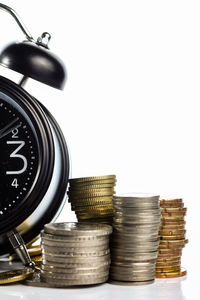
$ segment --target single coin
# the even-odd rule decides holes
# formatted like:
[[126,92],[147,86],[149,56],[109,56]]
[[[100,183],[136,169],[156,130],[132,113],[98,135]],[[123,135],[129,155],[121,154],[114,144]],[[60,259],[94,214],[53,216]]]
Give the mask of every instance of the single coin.
[[[85,235],[77,236],[79,235],[72,236],[56,235],[45,233],[42,229],[41,234],[41,238],[47,240],[52,241],[56,243],[58,242],[65,243],[80,243],[80,245],[83,243],[99,243],[107,241],[109,237],[109,235],[101,235],[97,236],[93,235]],[[88,225],[88,222],[87,223]]]
[[77,274],[93,273],[97,274],[110,271],[109,270],[109,265],[101,266],[90,268],[92,267],[88,267],[76,268],[78,267],[70,268],[61,268],[53,266],[45,265],[42,264],[41,267],[42,270],[49,272],[55,273],[59,273],[64,274],[62,273],[72,274],[70,273]]
[[183,269],[182,270],[177,272],[161,273],[156,273],[156,278],[173,278],[185,276],[187,273],[187,271]]
[[160,267],[156,267],[156,272],[159,273],[163,273],[168,272],[166,273],[172,272],[176,272],[180,271],[181,267],[182,266],[178,265],[174,266],[176,265],[172,266]]
[[169,269],[174,266],[179,266],[180,268],[181,262],[180,258],[179,260],[176,260],[168,262],[164,262],[160,263],[162,262],[157,262],[156,264],[156,268],[165,268],[167,267]]
[[81,213],[82,211],[82,213],[99,212],[103,212],[101,211],[108,212],[113,212],[113,209],[112,204],[107,205],[103,204],[105,205],[101,205],[87,206],[81,206],[74,208],[72,206],[72,210],[77,211],[75,212]]
[[115,184],[115,181],[114,183],[112,182],[113,183],[109,183],[95,184],[95,183],[91,185],[90,184],[84,185],[80,184],[76,184],[76,186],[73,186],[73,185],[69,187],[69,190],[70,192],[77,191],[81,190],[82,191],[93,189],[98,189],[96,190],[101,189],[114,188]]
[[175,256],[167,258],[163,257],[158,254],[157,263],[160,263],[158,264],[163,263],[169,263],[175,261],[180,261],[181,260],[181,256]]
[[129,268],[146,268],[150,266],[153,266],[155,269],[155,264],[156,260],[152,260],[147,262],[137,262],[127,263],[119,261],[117,261],[113,260],[112,262],[112,266],[118,267]]
[[108,189],[98,189],[82,190],[77,190],[71,191],[71,190],[66,193],[70,196],[68,197],[70,197],[74,199],[81,196],[83,198],[87,197],[88,195],[88,198],[95,196],[98,196],[100,193],[100,196],[104,196],[104,194],[107,195],[113,195],[114,193],[114,188],[108,188],[110,189],[106,188]]
[[185,240],[185,235],[184,234],[182,235],[178,235],[172,236],[173,235],[166,236],[162,235],[161,237],[160,235],[160,240],[168,241],[166,240],[170,241],[175,240]]
[[159,233],[159,235],[164,236],[172,236],[181,235],[185,235],[186,231],[187,230],[160,230]]
[[33,269],[27,268],[23,268],[25,269],[13,270],[5,272],[0,272],[0,284],[2,285],[11,283],[25,280],[27,278],[33,274],[34,273]]
[[149,276],[132,276],[121,274],[123,275],[110,273],[110,277],[112,280],[127,281],[139,282],[143,281],[141,282],[152,280],[154,280],[155,276],[154,274],[150,274]]
[[90,268],[95,269],[93,268],[98,268],[109,267],[111,260],[109,259],[102,261],[96,260],[88,261],[87,259],[82,261],[78,263],[73,261],[71,262],[54,262],[48,261],[44,259],[43,260],[43,265],[45,265],[47,267],[62,269],[77,269]]
[[41,278],[46,279],[44,280],[49,279],[54,280],[59,283],[59,280],[82,280],[89,280],[97,278],[101,278],[107,276],[108,276],[108,270],[100,273],[85,273],[77,274],[69,273],[71,274],[65,273],[57,273],[49,272],[42,270],[41,271]]
[[42,257],[42,261],[44,265],[45,264],[47,260],[47,263],[53,264],[53,262],[60,263],[65,263],[63,264],[72,263],[84,263],[88,262],[89,263],[96,262],[97,264],[101,262],[108,262],[106,261],[110,260],[110,254],[108,254],[103,256],[95,257],[97,256],[81,257],[73,257],[60,256],[53,254],[48,254],[44,253]]
[[187,208],[178,207],[176,208],[164,208],[163,206],[162,211],[162,213],[186,213],[187,212]]
[[[77,248],[75,253],[73,250],[70,253],[70,249],[58,249],[55,247],[45,246],[45,248],[42,248],[42,253],[46,255],[54,255],[55,253],[55,260],[57,256],[59,258],[74,257],[74,258],[89,257],[99,257],[104,256],[110,253],[110,249],[98,250],[93,250],[92,248],[88,249]],[[79,251],[81,252],[78,252]]]
[[[63,242],[59,241],[55,242],[48,239],[43,238],[41,242],[44,247],[47,246],[62,248],[66,248],[71,249],[71,248],[76,249],[83,248],[87,249],[92,247],[92,248],[94,247],[101,250],[102,249],[107,249],[109,246],[109,239],[107,239],[104,241],[99,240],[101,241],[83,242],[85,241],[81,242]],[[78,251],[80,251],[79,249]]]
[[97,236],[108,235],[112,233],[112,229],[111,226],[107,225],[99,224],[90,224],[85,223],[83,224],[71,222],[65,223],[54,223],[46,224],[44,227],[44,232],[47,233],[55,235],[78,236],[76,235],[82,236],[93,235]]
[[181,198],[173,198],[175,199],[171,198],[168,198],[164,199],[160,199],[160,203],[162,204],[165,203],[178,203],[176,202],[182,203],[183,201],[183,199]]
[[84,182],[78,182],[70,183],[69,189],[76,189],[76,188],[80,189],[86,187],[92,188],[93,186],[100,185],[111,185],[113,188],[116,184],[117,180],[115,179],[108,179],[104,180],[99,180]]
[[108,278],[108,275],[107,275],[103,277],[102,277],[87,279],[86,278],[80,279],[72,279],[74,280],[66,279],[68,280],[64,279],[55,280],[54,278],[48,277],[44,278],[44,281],[51,285],[53,287],[57,287],[64,288],[72,286],[79,286],[88,285],[101,284],[107,282]]
[[115,251],[111,249],[111,256],[112,260],[117,261],[125,262],[123,261],[130,262],[138,262],[146,261],[150,260],[157,259],[158,253],[158,251],[150,252],[135,253],[130,256],[124,256],[117,253]]
[[76,182],[76,183],[78,182],[82,182],[80,183],[84,182],[93,181],[107,180],[111,179],[114,180],[116,179],[116,175],[106,175],[102,176],[95,176],[89,177],[77,178],[69,179],[70,184]]
[[146,285],[154,283],[155,280],[153,278],[153,280],[133,282],[120,281],[110,280],[109,279],[108,283],[116,285],[127,286],[133,286]]

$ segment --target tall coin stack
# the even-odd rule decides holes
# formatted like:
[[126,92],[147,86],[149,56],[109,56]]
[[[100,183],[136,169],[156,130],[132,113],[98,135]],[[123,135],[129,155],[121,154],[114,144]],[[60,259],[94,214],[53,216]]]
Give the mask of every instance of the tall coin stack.
[[110,259],[109,240],[109,236],[112,231],[112,227],[108,225],[98,224],[65,223],[54,223],[45,225],[44,230],[41,234],[42,260],[41,271],[41,279],[53,287],[61,287],[85,285],[96,284],[103,283],[107,281],[109,274]]
[[158,232],[160,224],[160,215],[161,217],[159,202],[159,196],[154,196],[146,194],[133,194],[129,195],[115,196],[113,198],[114,211],[113,226],[113,233],[111,237],[111,259],[110,278],[114,283],[129,284],[135,285],[153,283],[155,276],[155,267],[158,251],[159,241],[158,236]]
[[156,269],[156,278],[167,278],[180,277],[186,275],[186,271],[181,268],[181,261],[182,249],[188,241],[185,238],[186,231],[185,228],[185,222],[184,218],[187,210],[184,206],[182,199],[161,199],[160,202],[162,213],[161,225],[159,233],[160,235],[160,241],[159,252],[157,260]]
[[72,210],[75,211],[77,218],[79,222],[89,222],[87,221],[98,223],[112,224],[113,211],[113,207],[112,200],[114,192],[114,187],[116,183],[116,175],[108,175],[106,176],[80,178],[78,178],[69,180],[70,186],[68,192],[68,200],[71,204]]

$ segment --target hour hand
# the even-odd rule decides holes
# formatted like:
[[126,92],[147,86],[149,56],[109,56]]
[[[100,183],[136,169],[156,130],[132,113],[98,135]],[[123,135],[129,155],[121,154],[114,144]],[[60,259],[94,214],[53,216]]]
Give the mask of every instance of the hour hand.
[[18,123],[17,125],[17,123],[19,119],[20,118],[15,118],[15,119],[5,126],[4,128],[0,129],[0,139],[7,135],[15,129],[20,127],[21,125],[21,123]]

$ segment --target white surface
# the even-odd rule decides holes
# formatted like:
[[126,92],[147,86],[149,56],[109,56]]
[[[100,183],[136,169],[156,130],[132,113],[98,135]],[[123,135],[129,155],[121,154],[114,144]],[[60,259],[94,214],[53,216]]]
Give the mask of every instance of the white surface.
[[154,284],[142,286],[121,286],[109,284],[105,284],[88,288],[58,289],[34,288],[26,286],[18,285],[2,287],[0,289],[0,299],[7,300],[27,300],[41,300],[45,299],[52,300],[67,300],[65,299],[76,300],[120,300],[124,299],[129,300],[175,300],[186,300],[190,299],[195,300],[199,299],[199,289],[196,289],[196,293],[191,292],[191,286],[189,286],[190,280],[185,277],[181,278],[171,279],[157,279]]
[[[58,291],[48,290],[49,299],[54,299],[57,295],[61,297],[95,299],[134,298],[134,293],[139,293],[138,299],[156,299],[157,292],[161,300],[168,292],[172,295],[166,299],[179,299],[181,294],[185,294],[186,300],[198,298],[198,285],[195,280],[199,275],[199,250],[200,222],[199,218],[200,200],[199,184],[200,180],[200,106],[200,37],[199,1],[170,0],[166,1],[158,0],[89,0],[41,1],[9,0],[3,2],[16,9],[31,32],[36,37],[44,31],[48,31],[52,34],[51,49],[65,60],[68,71],[68,81],[64,93],[30,80],[26,88],[42,101],[56,117],[63,130],[71,150],[73,164],[72,169],[73,177],[109,174],[115,173],[118,179],[117,192],[150,192],[163,194],[168,193],[184,198],[185,205],[188,209],[187,222],[187,235],[190,241],[183,252],[183,264],[189,272],[189,278],[182,283],[182,291],[177,283],[177,293],[165,281],[166,290],[155,285],[144,287],[118,287],[107,285],[90,289]],[[0,296],[4,295],[3,299],[29,299],[38,297],[44,299],[48,291],[18,287],[0,287]],[[0,11],[1,37],[1,46],[10,41],[24,38],[11,16]],[[1,67],[1,74],[17,80],[21,77]],[[69,221],[74,219],[74,215],[70,212],[69,207],[64,209],[63,218]],[[191,297],[193,291],[197,292]]]

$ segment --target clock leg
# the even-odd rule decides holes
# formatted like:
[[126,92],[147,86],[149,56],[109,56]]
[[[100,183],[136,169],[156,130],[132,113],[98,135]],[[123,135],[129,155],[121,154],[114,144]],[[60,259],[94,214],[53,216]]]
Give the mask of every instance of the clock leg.
[[7,234],[8,238],[16,253],[19,257],[24,265],[28,267],[34,268],[35,266],[34,262],[32,261],[28,252],[25,244],[23,239],[19,233],[18,233],[16,229],[12,230],[14,231],[9,231]]

